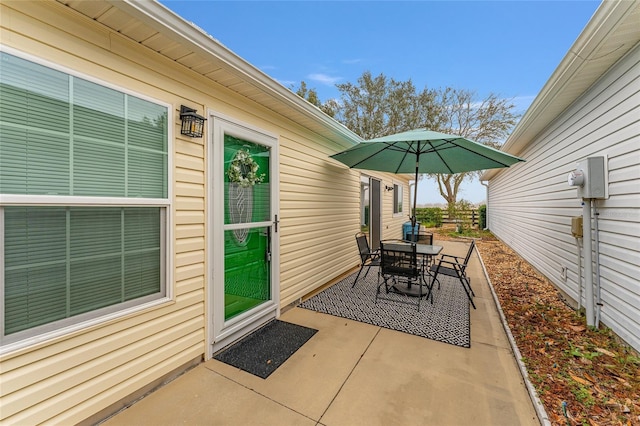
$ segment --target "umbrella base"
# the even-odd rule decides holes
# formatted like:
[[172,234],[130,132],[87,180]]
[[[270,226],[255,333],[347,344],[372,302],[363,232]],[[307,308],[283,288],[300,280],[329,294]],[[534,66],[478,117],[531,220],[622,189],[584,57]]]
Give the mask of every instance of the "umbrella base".
[[412,297],[423,297],[428,296],[431,288],[431,286],[427,284],[409,283],[397,283],[390,287],[388,291]]

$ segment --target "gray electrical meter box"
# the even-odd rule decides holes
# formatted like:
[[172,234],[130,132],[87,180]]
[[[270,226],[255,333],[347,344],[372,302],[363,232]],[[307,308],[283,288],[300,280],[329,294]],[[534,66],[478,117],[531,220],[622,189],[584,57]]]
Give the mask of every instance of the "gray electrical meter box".
[[579,162],[577,166],[577,170],[582,170],[584,179],[583,184],[577,187],[577,195],[581,198],[591,199],[606,198],[606,194],[605,157],[598,156],[596,157],[589,157]]

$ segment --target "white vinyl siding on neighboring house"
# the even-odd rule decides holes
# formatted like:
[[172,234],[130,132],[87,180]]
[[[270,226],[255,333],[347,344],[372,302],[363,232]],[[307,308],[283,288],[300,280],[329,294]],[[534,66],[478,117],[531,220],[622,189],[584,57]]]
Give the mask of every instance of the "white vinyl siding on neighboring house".
[[[640,350],[640,279],[640,83],[640,45],[634,49],[615,65],[594,85],[519,154],[526,162],[500,172],[490,181],[488,223],[490,230],[514,249],[562,290],[577,301],[579,293],[578,249],[570,231],[571,217],[582,215],[581,199],[577,197],[577,188],[568,186],[567,175],[576,167],[576,163],[586,157],[603,155],[608,156],[609,199],[595,201],[598,211],[601,293],[602,300],[601,321],[635,348]],[[566,281],[562,273],[564,267],[567,271]],[[582,288],[583,306],[585,292]]]
[[131,95],[4,50],[0,54],[0,224],[2,268],[2,344],[19,341],[89,319],[166,297],[166,255],[167,212],[170,205],[168,189],[168,106]]

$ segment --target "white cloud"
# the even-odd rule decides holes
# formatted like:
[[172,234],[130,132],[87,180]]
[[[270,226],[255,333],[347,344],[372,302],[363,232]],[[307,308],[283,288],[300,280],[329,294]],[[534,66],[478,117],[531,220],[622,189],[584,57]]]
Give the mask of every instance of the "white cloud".
[[342,63],[351,65],[352,64],[356,64],[362,62],[362,59],[358,58],[353,58],[355,59],[346,59],[342,60]]
[[320,73],[312,73],[314,74],[309,74],[307,77],[311,80],[328,86],[332,86],[334,85],[342,79],[342,77],[332,76],[326,74]]
[[288,88],[290,88],[298,84],[299,83],[298,81],[288,80],[284,80],[276,79],[279,83]]

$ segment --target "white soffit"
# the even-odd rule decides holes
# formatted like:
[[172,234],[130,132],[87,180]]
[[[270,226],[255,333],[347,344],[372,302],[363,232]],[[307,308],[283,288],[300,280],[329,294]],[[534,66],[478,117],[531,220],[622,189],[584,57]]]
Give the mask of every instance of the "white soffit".
[[144,46],[206,77],[307,128],[325,138],[345,147],[351,146],[363,139],[264,73],[238,56],[194,24],[188,22],[158,2],[152,1],[117,0],[57,0],[62,4]]

